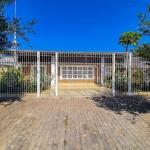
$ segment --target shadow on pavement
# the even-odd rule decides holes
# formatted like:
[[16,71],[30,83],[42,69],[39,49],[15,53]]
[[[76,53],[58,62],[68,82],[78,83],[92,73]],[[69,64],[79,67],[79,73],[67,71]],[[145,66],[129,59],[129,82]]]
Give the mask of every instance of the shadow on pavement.
[[21,102],[22,100],[23,102],[22,97],[3,97],[5,98],[1,97],[0,98],[0,105],[7,106],[12,104],[16,101]]
[[122,111],[125,111],[131,113],[133,115],[137,115],[142,113],[146,113],[150,112],[150,101],[148,101],[148,99],[144,97],[140,96],[123,96],[109,97],[104,96],[100,97],[94,97],[91,99],[95,101],[97,106],[108,110],[114,111],[116,113],[121,114]]

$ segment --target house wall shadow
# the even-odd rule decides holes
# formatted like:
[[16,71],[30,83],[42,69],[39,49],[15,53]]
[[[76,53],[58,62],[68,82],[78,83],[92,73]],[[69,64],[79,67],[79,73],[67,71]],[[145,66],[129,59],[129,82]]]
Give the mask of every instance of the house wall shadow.
[[99,107],[109,110],[114,111],[116,113],[121,114],[122,111],[124,111],[128,112],[133,115],[137,115],[143,113],[150,113],[150,101],[148,101],[148,99],[144,97],[140,96],[121,96],[109,97],[103,96],[101,97],[93,97],[92,99],[96,104]]

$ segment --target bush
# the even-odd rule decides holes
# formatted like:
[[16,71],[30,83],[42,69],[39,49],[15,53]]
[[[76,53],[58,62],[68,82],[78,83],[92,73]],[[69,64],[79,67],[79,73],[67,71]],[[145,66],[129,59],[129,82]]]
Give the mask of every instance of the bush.
[[112,76],[110,75],[111,76],[106,76],[103,78],[104,84],[107,84],[105,85],[111,87],[112,83]]
[[135,90],[142,91],[150,91],[150,83],[145,81],[140,81],[142,82],[136,83],[136,82],[132,84],[132,86],[133,92],[134,90],[137,91]]
[[[128,89],[128,83],[127,79],[124,74],[123,72],[117,72],[115,78],[115,89],[119,91],[127,91]],[[112,75],[108,76],[105,76],[103,80],[104,80],[104,82],[107,86],[108,87],[112,87]]]
[[[19,92],[36,92],[37,90],[37,78],[38,77],[34,76],[25,81],[24,80],[24,76],[22,72],[20,70],[13,67],[10,68],[6,71],[2,70],[1,74],[0,75],[0,92],[3,93],[7,93],[12,92],[10,93],[14,92],[12,93]],[[41,90],[45,90],[48,89],[51,84],[51,78],[52,77],[48,76],[41,75],[40,79],[41,81],[40,86]]]
[[146,80],[143,84],[142,89],[144,91],[150,91],[150,82],[146,82]]
[[0,80],[0,92],[17,92],[22,91],[23,88],[22,88],[24,84],[23,79],[23,75],[21,71],[20,70],[13,67],[9,68],[8,69],[6,72],[3,70],[2,69]]
[[41,75],[40,80],[41,80],[40,87],[43,91],[44,90],[48,89],[48,88],[51,84],[51,78],[52,77],[48,76]]
[[[146,75],[144,71],[139,70],[135,70],[132,75],[132,77],[136,78],[135,79],[135,81],[136,82],[132,83],[131,87],[132,85],[132,91],[137,91],[135,90],[142,91],[150,91],[150,84],[149,75]],[[115,90],[124,92],[127,91],[128,91],[128,79],[124,74],[123,72],[118,71],[117,73],[116,71],[115,82]],[[109,76],[105,76],[103,80],[105,84],[107,87],[111,87],[112,83],[112,77],[111,75]]]
[[115,89],[119,91],[127,91],[128,89],[128,83],[127,76],[126,78],[123,72],[117,72],[117,74],[115,80]]
[[[25,91],[28,92],[36,92],[37,90],[37,77],[36,76],[32,76],[29,80],[25,82],[24,87]],[[49,76],[41,75],[40,78],[40,82],[41,80],[40,84],[40,88],[41,90],[45,90],[48,89],[51,84],[51,77]]]
[[28,81],[24,82],[24,91],[27,92],[36,92],[37,90],[37,82],[36,81],[31,79],[32,80],[26,80]]
[[132,77],[136,78],[135,79],[135,83],[132,83],[132,88],[133,90],[144,91],[150,91],[150,87],[149,74],[146,74],[148,73],[142,70],[134,70],[133,75],[132,73]]

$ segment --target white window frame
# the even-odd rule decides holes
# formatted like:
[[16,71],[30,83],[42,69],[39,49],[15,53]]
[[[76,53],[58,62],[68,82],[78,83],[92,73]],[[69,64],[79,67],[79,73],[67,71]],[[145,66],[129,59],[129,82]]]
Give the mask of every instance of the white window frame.
[[[60,68],[60,79],[63,80],[85,80],[85,79],[89,80],[93,80],[94,78],[94,66],[86,66],[82,65],[84,66],[76,65],[61,65]],[[62,78],[62,67],[67,67],[67,70],[66,70],[68,73],[68,67],[73,67],[71,68],[75,67],[79,68],[77,67],[83,67],[81,68],[86,67],[90,67],[93,69],[89,71],[93,71],[92,72],[91,76],[92,74],[92,78],[87,78],[89,77],[83,78],[84,73],[83,75],[83,68],[82,71],[82,78],[78,78],[77,76],[77,78],[73,78],[73,72],[72,74],[72,78],[68,78],[68,75],[67,77],[67,78]],[[68,74],[69,73],[66,74],[67,76]],[[88,75],[89,74],[85,75],[88,76]],[[72,69],[72,71],[73,71],[73,70]],[[78,74],[77,73],[77,75],[78,75]]]
[[[105,76],[110,76],[112,73],[112,66],[105,66]],[[107,70],[109,67],[109,73]]]
[[[42,67],[44,67],[44,76],[46,76],[47,72],[47,68],[46,70],[47,66],[45,65],[40,65],[40,69]],[[32,76],[33,75],[32,72],[34,72],[34,68],[38,66],[36,65],[32,65],[30,71],[30,75]]]

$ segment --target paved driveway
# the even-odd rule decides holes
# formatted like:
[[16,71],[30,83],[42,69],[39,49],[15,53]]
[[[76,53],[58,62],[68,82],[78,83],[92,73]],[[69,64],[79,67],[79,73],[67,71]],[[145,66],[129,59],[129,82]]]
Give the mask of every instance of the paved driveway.
[[0,150],[12,150],[10,149],[19,150],[43,150],[41,149],[50,150],[56,150],[54,149],[63,150],[79,150],[83,149],[88,150],[120,150],[122,149],[127,150],[150,149],[150,104],[146,103],[144,98],[126,97],[107,97],[95,98],[97,97],[89,99],[84,98],[80,98],[46,99],[47,98],[41,99],[34,98],[32,99],[23,99],[21,102],[20,99],[12,101],[1,100],[0,107]]

